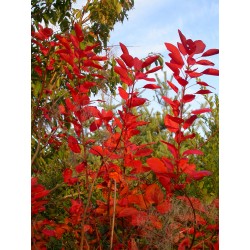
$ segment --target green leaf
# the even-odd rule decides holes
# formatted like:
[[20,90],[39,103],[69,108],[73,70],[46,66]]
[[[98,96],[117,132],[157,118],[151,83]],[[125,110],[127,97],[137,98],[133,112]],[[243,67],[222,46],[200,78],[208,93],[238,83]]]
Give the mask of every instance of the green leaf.
[[119,15],[122,9],[122,7],[120,3],[117,3],[116,8],[117,15],[118,13]]

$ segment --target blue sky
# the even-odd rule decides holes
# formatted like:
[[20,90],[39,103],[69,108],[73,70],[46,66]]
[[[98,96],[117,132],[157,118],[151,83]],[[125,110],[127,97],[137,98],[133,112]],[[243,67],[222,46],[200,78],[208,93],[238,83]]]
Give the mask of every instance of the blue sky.
[[119,23],[115,25],[115,29],[111,33],[110,44],[116,44],[120,41],[127,45],[139,47],[131,47],[130,51],[138,56],[146,56],[148,52],[159,52],[165,54],[167,53],[163,42],[169,42],[176,43],[179,39],[177,31],[179,29],[188,37],[192,38],[193,40],[200,39],[206,43],[208,48],[214,47],[218,48],[219,44],[219,26],[218,17],[219,11],[218,0],[185,0],[187,1],[179,0],[135,0],[135,4],[134,9],[128,12],[129,19],[125,20],[123,24]]

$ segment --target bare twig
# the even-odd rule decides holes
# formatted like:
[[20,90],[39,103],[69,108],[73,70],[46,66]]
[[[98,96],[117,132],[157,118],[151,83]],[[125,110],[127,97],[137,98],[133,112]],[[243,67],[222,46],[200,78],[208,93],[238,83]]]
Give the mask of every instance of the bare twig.
[[115,219],[116,203],[116,180],[114,180],[114,199],[113,203],[114,201],[113,215],[111,229],[111,237],[110,250],[112,250],[113,246],[113,239],[114,231]]
[[31,160],[31,166],[32,166],[38,154],[40,149],[41,137],[41,130],[40,132],[41,126],[41,122],[39,122],[38,127],[38,134],[39,138],[37,143],[37,147],[35,152]]

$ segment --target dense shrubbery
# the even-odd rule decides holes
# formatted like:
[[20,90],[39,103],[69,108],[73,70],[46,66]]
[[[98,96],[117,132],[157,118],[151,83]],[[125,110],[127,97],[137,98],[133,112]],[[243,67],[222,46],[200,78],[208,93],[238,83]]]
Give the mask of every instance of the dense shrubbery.
[[[116,21],[122,20],[134,3],[127,1],[116,1],[116,14],[110,15],[97,11],[102,1],[88,1],[80,15],[75,9],[73,13],[78,13],[71,21],[64,21],[62,32],[55,34],[51,28],[45,27],[38,23],[42,17],[36,18],[37,9],[33,14],[32,49],[32,249],[185,249],[218,249],[218,98],[212,99],[208,97],[211,92],[207,83],[201,80],[203,75],[219,75],[218,71],[207,57],[218,54],[218,49],[207,49],[203,41],[187,39],[179,30],[180,41],[177,46],[165,42],[171,61],[165,63],[173,74],[172,79],[162,82],[152,75],[163,68],[155,62],[160,61],[158,55],[152,55],[142,59],[132,56],[125,45],[120,43],[122,54],[119,58],[111,58],[102,52],[108,38],[108,33]],[[137,88],[138,80],[144,83],[143,88],[156,93],[163,106],[162,113],[150,113],[146,106],[147,100]],[[193,111],[192,103],[197,95],[204,95],[208,105]],[[120,101],[118,105],[108,101],[107,92],[119,97]],[[196,134],[197,126],[206,125],[203,136]],[[63,18],[46,15],[46,24],[50,23],[51,18],[60,22]],[[190,84],[195,84],[199,89],[194,93],[188,92]],[[91,23],[83,29],[84,20]],[[102,29],[103,22],[106,22],[107,31]],[[102,100],[95,94],[102,92]]]

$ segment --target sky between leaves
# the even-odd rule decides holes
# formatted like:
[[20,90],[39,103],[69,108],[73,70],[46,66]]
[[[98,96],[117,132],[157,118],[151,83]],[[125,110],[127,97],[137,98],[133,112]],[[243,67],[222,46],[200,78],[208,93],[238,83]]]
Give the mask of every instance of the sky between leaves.
[[[121,23],[117,23],[110,35],[109,47],[115,45],[110,52],[116,56],[121,56],[121,51],[118,45],[120,41],[127,46],[131,55],[140,58],[145,58],[150,52],[159,53],[164,57],[164,62],[169,61],[168,52],[164,44],[166,42],[175,44],[179,41],[178,30],[179,28],[185,36],[194,40],[201,40],[207,45],[206,49],[215,48],[219,48],[219,0],[135,0],[134,8],[128,12],[128,19]],[[218,77],[204,76],[203,80],[217,89],[211,89],[215,93],[219,94]],[[146,91],[146,97],[153,103],[155,111],[161,109],[152,98],[152,92]],[[219,56],[217,55],[210,58],[214,62],[216,68],[219,68]],[[79,8],[85,2],[81,0],[77,0],[76,6]],[[203,102],[201,97],[198,97],[196,103],[198,105]],[[171,71],[167,68],[167,79],[171,77]],[[160,79],[163,79],[163,74],[161,70],[158,73]],[[164,70],[166,69],[165,65]]]
[[[128,20],[125,20],[124,23],[117,23],[114,29],[111,33],[110,37],[109,46],[118,45],[120,41],[127,46],[131,55],[140,58],[146,57],[151,52],[163,54],[165,63],[169,59],[167,50],[164,44],[166,42],[175,44],[179,41],[178,30],[179,28],[185,36],[194,40],[201,40],[207,45],[206,49],[215,48],[219,48],[219,4],[218,0],[146,0],[135,0],[134,8],[128,14]],[[203,80],[217,89],[211,89],[215,93],[219,94],[218,77],[204,76]],[[214,62],[216,68],[219,68],[219,56],[217,55],[210,58]],[[121,52],[118,46],[116,46],[112,51],[116,56],[120,56]],[[196,104],[202,103],[203,98],[201,96],[197,98]],[[171,71],[167,68],[167,78],[170,78]],[[163,80],[163,73],[159,71],[158,76]],[[153,102],[154,108],[158,109],[157,103]],[[166,70],[166,65],[163,69]]]

